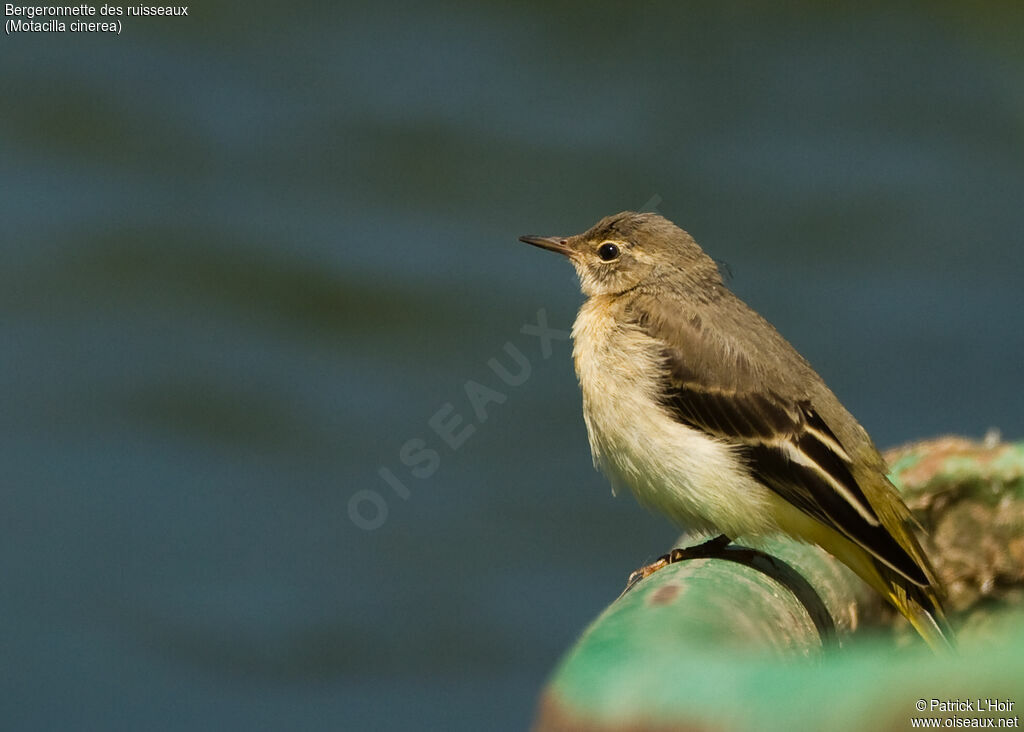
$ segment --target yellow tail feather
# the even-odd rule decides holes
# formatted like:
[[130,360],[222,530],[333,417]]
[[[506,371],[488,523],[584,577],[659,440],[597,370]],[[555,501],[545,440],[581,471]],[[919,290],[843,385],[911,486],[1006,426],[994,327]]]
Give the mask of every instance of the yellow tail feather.
[[937,596],[927,590],[921,592],[926,593],[930,608],[923,607],[918,601],[908,596],[904,588],[897,586],[890,589],[886,596],[893,605],[911,624],[936,655],[949,655],[956,650],[955,637],[942,609],[941,603]]

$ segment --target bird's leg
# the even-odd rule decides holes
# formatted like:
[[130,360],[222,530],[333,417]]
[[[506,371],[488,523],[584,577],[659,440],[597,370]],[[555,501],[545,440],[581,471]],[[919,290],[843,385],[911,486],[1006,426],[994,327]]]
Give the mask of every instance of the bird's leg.
[[626,593],[639,582],[659,570],[671,564],[688,559],[717,557],[732,540],[724,533],[695,546],[683,548],[674,548],[670,553],[663,555],[653,562],[638,569],[631,573],[627,581],[627,585],[622,594]]
[[730,544],[732,539],[725,534],[721,534],[697,545],[685,548],[675,548],[667,555],[669,564],[687,559],[698,558],[705,558],[718,556],[724,548]]

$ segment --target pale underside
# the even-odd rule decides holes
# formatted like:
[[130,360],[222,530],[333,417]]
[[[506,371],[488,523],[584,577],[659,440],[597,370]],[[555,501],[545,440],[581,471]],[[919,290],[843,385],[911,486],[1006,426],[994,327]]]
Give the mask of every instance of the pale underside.
[[584,400],[584,414],[595,464],[608,477],[616,491],[627,485],[641,504],[666,515],[682,527],[715,530],[734,537],[780,531],[776,508],[781,499],[749,475],[734,448],[672,418],[668,411],[657,407],[659,393],[657,351],[650,347],[650,338],[641,331],[615,322],[612,313],[597,300],[589,300],[582,308],[573,329],[574,358]]

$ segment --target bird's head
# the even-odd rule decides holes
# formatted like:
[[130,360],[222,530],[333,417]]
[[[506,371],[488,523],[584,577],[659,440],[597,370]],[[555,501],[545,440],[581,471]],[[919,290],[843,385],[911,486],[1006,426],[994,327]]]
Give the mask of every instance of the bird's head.
[[621,294],[634,289],[687,288],[721,281],[715,264],[701,249],[689,234],[660,215],[649,213],[623,212],[604,218],[584,233],[566,237],[521,236],[521,241],[562,254],[568,258],[578,273],[582,291],[588,296]]

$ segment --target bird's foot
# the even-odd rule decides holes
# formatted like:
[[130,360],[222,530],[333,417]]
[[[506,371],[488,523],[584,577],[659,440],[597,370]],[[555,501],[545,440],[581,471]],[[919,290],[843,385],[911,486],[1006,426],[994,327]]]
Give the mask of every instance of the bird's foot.
[[681,548],[674,548],[670,553],[663,555],[653,562],[636,570],[629,575],[626,586],[622,593],[624,595],[638,583],[655,572],[674,563],[688,559],[701,558],[707,558],[719,556],[722,550],[731,542],[731,538],[723,534],[712,538],[700,544],[691,547]]

